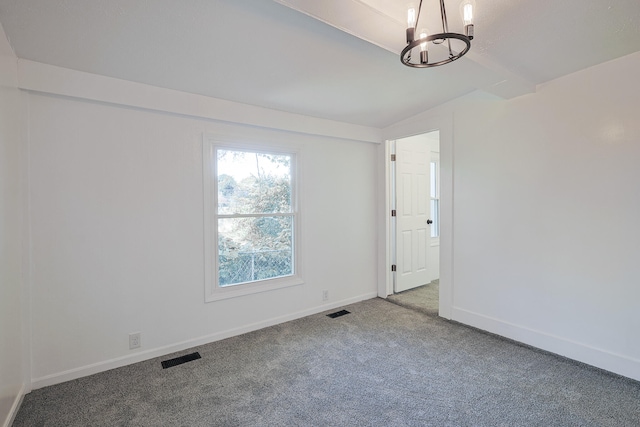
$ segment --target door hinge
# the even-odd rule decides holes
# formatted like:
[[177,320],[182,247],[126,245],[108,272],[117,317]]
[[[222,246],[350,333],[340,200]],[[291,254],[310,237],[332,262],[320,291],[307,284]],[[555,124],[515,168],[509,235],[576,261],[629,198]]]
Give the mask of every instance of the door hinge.
[[394,161],[396,161],[396,154],[391,154],[391,159],[392,163]]
[[392,265],[391,266],[391,270],[392,272],[396,272],[396,265],[394,264]]
[[392,217],[396,217],[396,211],[395,209],[391,211],[391,215]]

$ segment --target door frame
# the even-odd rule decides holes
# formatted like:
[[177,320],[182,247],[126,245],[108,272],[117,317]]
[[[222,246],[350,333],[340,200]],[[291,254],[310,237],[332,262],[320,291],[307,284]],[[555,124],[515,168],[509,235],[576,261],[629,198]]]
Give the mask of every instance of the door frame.
[[391,270],[392,258],[392,231],[391,208],[392,204],[391,173],[391,141],[434,131],[439,131],[440,139],[440,186],[441,191],[440,206],[440,260],[439,315],[447,319],[452,319],[452,314],[454,289],[453,248],[454,181],[453,118],[451,113],[413,122],[385,132],[383,146],[381,150],[384,174],[378,174],[385,181],[379,187],[384,190],[384,211],[381,217],[383,221],[381,234],[384,238],[379,247],[379,257],[380,263],[378,286],[378,296],[384,298],[393,293],[393,274]]

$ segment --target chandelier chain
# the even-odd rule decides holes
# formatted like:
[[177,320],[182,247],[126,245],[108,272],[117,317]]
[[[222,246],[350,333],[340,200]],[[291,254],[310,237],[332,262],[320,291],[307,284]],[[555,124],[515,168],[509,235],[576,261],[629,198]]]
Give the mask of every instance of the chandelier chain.
[[[449,31],[448,27],[448,23],[445,6],[444,4],[444,0],[440,0],[441,16],[443,31],[443,33],[448,33]],[[447,41],[450,59],[454,57],[451,45],[451,40],[447,38]]]

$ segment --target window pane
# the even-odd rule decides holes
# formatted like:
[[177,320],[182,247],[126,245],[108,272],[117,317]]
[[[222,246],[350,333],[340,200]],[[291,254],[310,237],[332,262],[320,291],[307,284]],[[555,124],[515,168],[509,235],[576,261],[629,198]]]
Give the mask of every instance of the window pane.
[[438,197],[437,192],[437,167],[436,162],[431,161],[433,162],[430,162],[430,187],[431,185],[430,193],[430,197],[432,198],[436,198]]
[[217,149],[218,209],[218,214],[291,213],[291,156]]
[[293,274],[293,216],[275,216],[274,217],[240,218],[230,218],[218,219],[219,270],[218,274],[220,287],[291,275]]
[[431,225],[431,237],[439,237],[439,199],[431,199],[431,214],[433,223]]

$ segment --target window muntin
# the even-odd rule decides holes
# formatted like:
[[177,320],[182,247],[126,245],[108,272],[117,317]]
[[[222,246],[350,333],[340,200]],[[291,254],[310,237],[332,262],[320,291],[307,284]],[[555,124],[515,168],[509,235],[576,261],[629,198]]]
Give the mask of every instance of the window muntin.
[[295,151],[271,150],[221,145],[212,140],[205,140],[205,234],[205,268],[207,300],[213,300],[252,293],[301,283],[297,259],[299,226],[296,196],[296,166],[297,157]]

